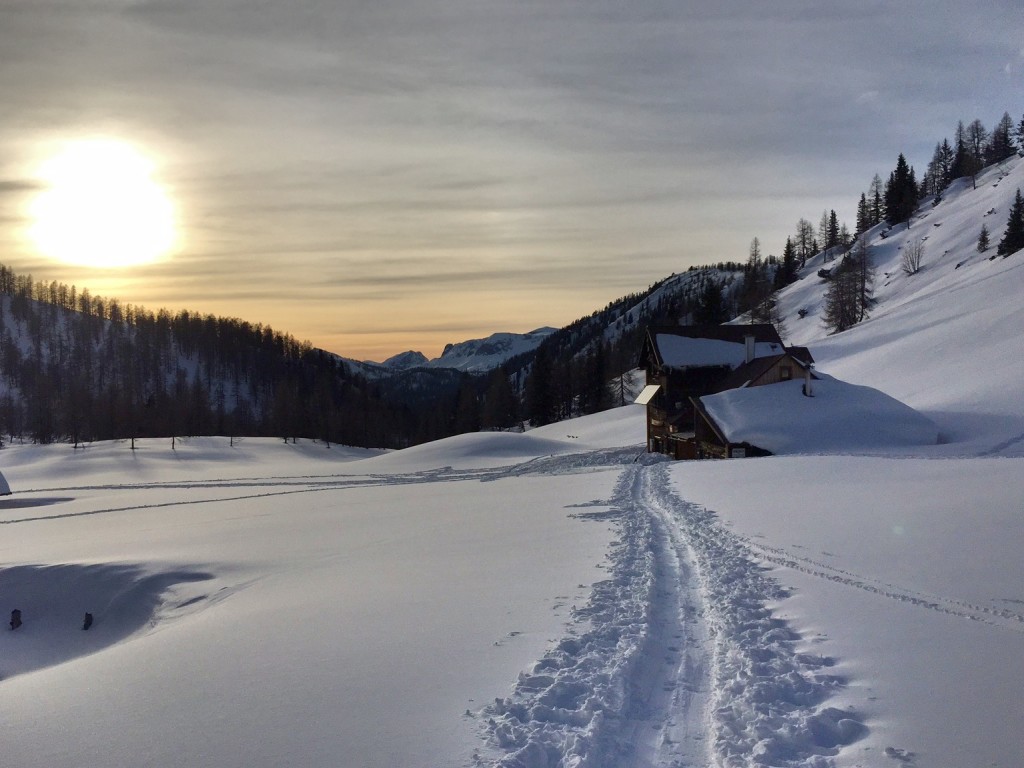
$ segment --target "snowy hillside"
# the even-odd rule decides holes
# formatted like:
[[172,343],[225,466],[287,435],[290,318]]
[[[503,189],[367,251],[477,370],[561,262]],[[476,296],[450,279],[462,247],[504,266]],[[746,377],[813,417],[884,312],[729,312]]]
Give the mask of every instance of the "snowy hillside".
[[[838,335],[828,336],[820,318],[826,283],[816,276],[821,261],[809,263],[805,277],[780,293],[780,302],[790,342],[810,346],[820,370],[850,382],[876,387],[928,415],[938,424],[951,453],[994,450],[1006,440],[1024,439],[1019,373],[1024,323],[1024,257],[1019,253],[1004,259],[995,255],[995,243],[1001,238],[1015,191],[1024,188],[1024,160],[1015,157],[980,174],[974,190],[969,179],[957,180],[934,208],[926,201],[907,227],[900,225],[883,238],[879,226],[869,243],[876,268],[875,306],[868,320]],[[913,242],[924,242],[924,263],[918,274],[906,275],[901,266],[901,251]],[[983,254],[976,250],[978,235],[984,223],[992,234],[993,246]],[[808,310],[805,318],[797,316],[800,309]]]
[[[816,264],[780,297],[792,343],[809,344],[822,371],[858,387],[836,387],[831,403],[841,417],[871,406],[860,387],[873,387],[914,407],[936,426],[941,437],[861,450],[838,435],[763,459],[672,463],[645,454],[644,409],[632,405],[526,432],[466,434],[400,451],[377,452],[267,439],[197,439],[96,443],[77,451],[66,445],[11,445],[0,451],[0,467],[15,493],[0,500],[2,609],[22,611],[23,626],[0,632],[0,695],[4,732],[1,763],[19,767],[150,766],[561,768],[755,768],[1018,767],[1024,750],[1024,582],[1019,558],[1024,545],[1024,308],[1024,253],[991,260],[973,249],[982,220],[999,238],[1010,195],[1024,183],[1024,163],[982,175],[977,191],[961,184],[910,225],[873,241],[879,277],[873,318],[837,336],[827,336],[819,318],[823,289]],[[924,270],[910,277],[898,267],[907,238],[927,237]]]

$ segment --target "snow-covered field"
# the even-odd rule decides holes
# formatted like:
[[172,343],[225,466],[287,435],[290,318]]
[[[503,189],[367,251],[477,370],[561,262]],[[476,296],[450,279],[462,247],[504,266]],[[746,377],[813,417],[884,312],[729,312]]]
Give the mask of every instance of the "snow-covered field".
[[[961,186],[913,226],[878,242],[879,306],[871,320],[835,338],[823,336],[816,265],[781,297],[792,341],[809,344],[823,372],[895,396],[928,417],[939,429],[939,444],[843,449],[826,440],[765,459],[669,463],[643,454],[644,410],[636,405],[519,434],[469,434],[400,452],[378,453],[312,444],[211,438],[127,444],[11,446],[0,452],[0,467],[16,493],[0,501],[0,610],[21,609],[24,626],[0,633],[0,765],[57,768],[87,766],[384,766],[657,767],[682,766],[900,766],[1017,768],[1024,754],[1024,407],[1024,254],[991,261],[972,249],[983,218],[998,237],[1014,187],[1024,185],[1024,164],[981,178],[978,191]],[[898,272],[899,247],[910,237],[928,236],[930,258],[914,277]],[[96,623],[81,631],[87,610]]]

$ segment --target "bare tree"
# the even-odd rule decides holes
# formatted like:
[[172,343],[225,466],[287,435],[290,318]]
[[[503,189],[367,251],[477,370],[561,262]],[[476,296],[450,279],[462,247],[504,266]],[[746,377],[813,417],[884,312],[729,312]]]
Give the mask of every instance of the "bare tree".
[[906,243],[901,251],[902,257],[901,261],[903,271],[908,275],[913,275],[919,272],[922,266],[925,249],[924,243],[918,239],[917,241]]

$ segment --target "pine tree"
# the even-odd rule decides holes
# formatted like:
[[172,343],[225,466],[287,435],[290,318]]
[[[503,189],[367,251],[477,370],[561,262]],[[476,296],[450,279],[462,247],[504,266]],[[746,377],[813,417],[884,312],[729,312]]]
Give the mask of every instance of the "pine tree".
[[553,376],[553,363],[543,343],[537,350],[528,376],[525,383],[525,408],[526,416],[531,422],[533,426],[542,426],[557,421],[558,415],[558,405]]
[[488,387],[485,394],[481,411],[481,426],[485,429],[507,429],[513,427],[517,421],[517,400],[509,379],[505,372],[499,368],[492,373]]
[[967,132],[962,120],[957,125],[954,138],[954,150],[953,161],[950,173],[951,179],[961,178],[973,174],[977,171],[971,168],[971,159],[967,143]]
[[693,313],[693,320],[695,324],[708,325],[719,325],[730,319],[720,284],[717,280],[708,279],[704,285]]
[[997,163],[1010,157],[1017,151],[1013,139],[1014,125],[1007,111],[1004,114],[992,132],[986,153],[988,162]]
[[1022,198],[1020,188],[1018,188],[1013,203],[1004,235],[997,247],[997,254],[1006,257],[1024,248],[1024,198]]
[[885,191],[885,214],[887,222],[891,225],[907,222],[909,228],[909,221],[917,205],[918,197],[918,191],[913,169],[907,163],[902,152],[898,158],[896,168],[890,175]]
[[979,253],[985,252],[988,248],[990,244],[990,236],[986,226],[983,223],[979,236],[977,244],[977,249]]
[[471,376],[464,374],[461,380],[452,416],[454,434],[477,432],[480,428],[480,407],[475,384]]
[[781,264],[775,274],[774,282],[776,289],[784,287],[797,279],[797,262],[796,249],[791,238],[787,238],[784,249]]
[[579,393],[579,411],[583,414],[590,414],[599,412],[606,409],[610,406],[610,393],[608,386],[606,363],[606,351],[604,346],[599,340],[595,345],[595,349],[585,357],[582,366]]
[[862,193],[859,200],[857,209],[856,230],[856,234],[858,235],[866,231],[870,228],[870,213],[866,194]]
[[829,214],[827,234],[827,239],[826,248],[832,248],[839,245],[839,238],[840,230],[837,215],[834,209],[832,209]]
[[931,170],[935,187],[934,194],[939,195],[946,189],[952,179],[951,173],[955,157],[955,153],[948,140],[944,138],[941,143],[936,146],[936,153],[933,157],[934,166]]
[[870,220],[871,226],[875,226],[882,221],[884,214],[884,205],[883,201],[884,191],[883,183],[880,176],[876,173],[873,177],[869,190]]

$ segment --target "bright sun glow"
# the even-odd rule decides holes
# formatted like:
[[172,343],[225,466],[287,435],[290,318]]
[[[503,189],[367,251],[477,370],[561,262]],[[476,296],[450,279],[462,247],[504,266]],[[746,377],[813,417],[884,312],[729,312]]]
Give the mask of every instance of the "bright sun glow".
[[29,233],[37,249],[44,254],[67,263],[98,268],[122,267],[155,261],[168,253],[175,242],[173,205],[161,186],[152,177],[153,163],[129,144],[113,140],[90,140],[71,143],[45,163],[40,171],[45,187],[33,201],[30,211],[32,222]]

